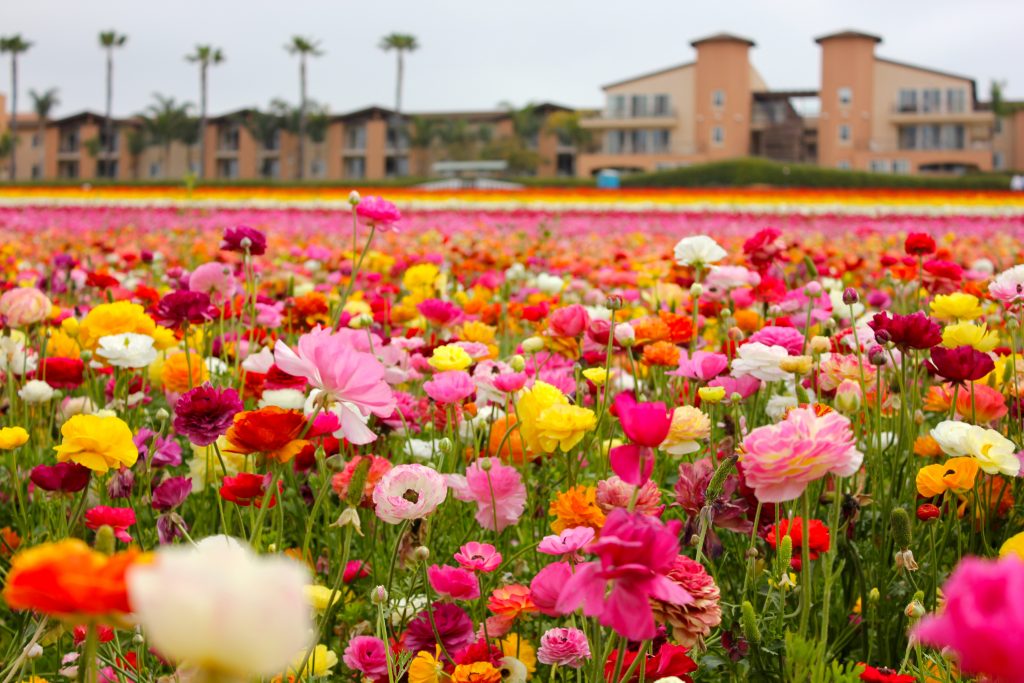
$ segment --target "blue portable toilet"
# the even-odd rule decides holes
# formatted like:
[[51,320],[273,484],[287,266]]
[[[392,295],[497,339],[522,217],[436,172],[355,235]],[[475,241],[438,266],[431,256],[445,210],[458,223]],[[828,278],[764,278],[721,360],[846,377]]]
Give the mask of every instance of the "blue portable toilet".
[[618,171],[609,169],[603,169],[597,175],[597,187],[604,189],[620,189],[620,175]]

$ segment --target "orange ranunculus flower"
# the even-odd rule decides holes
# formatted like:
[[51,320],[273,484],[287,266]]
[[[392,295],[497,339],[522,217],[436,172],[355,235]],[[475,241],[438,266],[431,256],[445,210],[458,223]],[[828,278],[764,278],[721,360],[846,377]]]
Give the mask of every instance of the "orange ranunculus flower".
[[[515,414],[496,419],[492,425],[488,441],[487,452],[492,457],[500,457],[503,462],[508,463],[522,464],[527,458],[526,449],[518,429],[514,429],[516,422]],[[527,459],[534,460],[538,455],[531,453]]]
[[269,406],[253,411],[244,411],[235,415],[234,422],[227,432],[228,450],[235,453],[247,454],[261,452],[281,462],[287,462],[300,452],[307,442],[298,438],[305,425],[305,418],[300,411],[283,409],[275,406]]
[[976,417],[975,423],[981,425],[987,425],[1005,416],[1008,412],[1005,398],[1001,392],[985,384],[973,382],[974,393],[973,404],[970,387],[960,391],[957,396],[957,413],[967,420],[971,420],[972,416]]
[[473,662],[473,663],[457,665],[451,675],[451,679],[452,683],[500,683],[502,679],[502,673],[489,662],[483,661]]
[[737,327],[745,333],[752,333],[760,329],[760,317],[758,313],[751,309],[741,309],[734,312],[733,316]]
[[926,393],[922,407],[926,412],[933,412],[948,413],[952,405],[952,385],[944,384],[931,386]]
[[916,438],[914,443],[913,450],[914,454],[921,457],[932,458],[940,457],[943,453],[937,441],[931,435],[923,435]]
[[605,520],[605,515],[596,502],[596,487],[579,485],[558,493],[549,508],[549,513],[557,518],[550,523],[554,533],[561,533],[564,529],[580,526],[586,526],[598,531],[603,527]]
[[971,457],[957,457],[949,460],[944,464],[938,464],[928,465],[920,469],[916,477],[916,484],[918,492],[921,496],[930,497],[941,495],[947,491],[961,492],[972,489],[979,470],[978,461]]
[[26,549],[13,557],[2,596],[13,610],[30,609],[58,617],[91,616],[131,612],[124,575],[130,566],[141,558],[137,549],[121,552],[109,557],[92,549],[80,539],[66,539]]
[[658,311],[659,318],[667,325],[669,332],[668,340],[674,344],[684,344],[689,343],[693,336],[693,324],[691,315],[678,314],[663,310]]
[[557,337],[545,335],[543,338],[544,346],[553,353],[575,360],[579,358],[581,354],[579,340],[573,337]]
[[659,341],[643,347],[642,358],[645,363],[652,366],[677,367],[680,355],[680,349],[675,344],[668,341]]
[[[183,350],[169,355],[160,367],[160,380],[165,390],[176,393],[183,393],[206,382],[209,377],[209,374],[201,354],[191,350],[187,355]],[[191,385],[189,381],[189,373],[191,373]]]
[[496,588],[492,593],[487,604],[489,610],[496,615],[510,619],[514,619],[521,615],[536,612],[537,608],[531,600],[529,587],[521,584],[511,584]]
[[319,324],[328,324],[329,306],[326,295],[320,292],[313,291],[293,298],[289,303],[287,309],[293,327],[301,329],[310,329]]
[[21,543],[21,539],[18,533],[9,527],[3,527],[0,531],[0,539],[2,539],[2,543],[0,543],[0,555],[5,557],[9,556],[18,549]]
[[671,337],[672,333],[670,327],[665,321],[660,318],[654,317],[642,318],[634,325],[635,339],[637,345],[667,340]]

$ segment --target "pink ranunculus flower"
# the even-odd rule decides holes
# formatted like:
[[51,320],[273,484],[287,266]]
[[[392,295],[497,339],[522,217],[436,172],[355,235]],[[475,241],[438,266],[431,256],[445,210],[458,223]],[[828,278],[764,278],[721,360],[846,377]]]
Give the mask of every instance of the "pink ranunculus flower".
[[443,405],[459,403],[476,393],[476,386],[471,377],[467,372],[459,370],[451,370],[438,373],[431,379],[423,384],[423,389],[430,398],[436,402]]
[[574,527],[563,530],[559,535],[549,535],[544,537],[539,544],[537,549],[540,553],[557,556],[569,555],[576,562],[582,561],[581,550],[594,539],[596,534],[595,530],[589,527]]
[[22,287],[7,291],[0,298],[0,315],[4,316],[7,326],[14,328],[19,328],[44,321],[49,318],[53,307],[52,303],[48,296],[35,287]]
[[356,636],[350,640],[343,654],[343,661],[349,669],[359,672],[372,681],[387,681],[388,675],[386,645],[382,639],[371,636]]
[[599,539],[588,546],[589,551],[598,556],[599,560],[577,566],[576,571],[564,585],[555,608],[564,615],[582,606],[584,615],[599,617],[600,623],[611,628],[627,639],[639,641],[653,638],[656,634],[656,626],[650,602],[651,597],[673,605],[687,605],[694,599],[687,591],[666,576],[672,569],[679,552],[679,536],[681,525],[676,519],[666,523],[654,517],[618,509],[608,515]]
[[563,588],[565,584],[573,574],[572,566],[567,562],[562,561],[549,564],[540,570],[530,582],[530,599],[542,614],[552,617],[558,617],[563,614],[556,607]]
[[445,565],[432,565],[427,570],[428,579],[432,588],[443,598],[454,600],[474,600],[480,597],[480,588],[478,578],[473,572],[461,567],[453,567]]
[[210,262],[199,266],[189,275],[188,288],[192,291],[205,292],[215,304],[219,304],[231,298],[237,290],[238,284],[233,274],[230,266],[224,263]]
[[849,420],[839,413],[830,412],[818,417],[813,408],[794,408],[781,423],[755,428],[743,441],[743,452],[740,456],[746,483],[753,488],[759,501],[766,503],[779,503],[793,500],[800,496],[809,483],[831,473],[837,476],[850,476],[857,472],[863,460],[863,455],[857,448]]
[[729,361],[725,354],[700,351],[695,351],[692,356],[683,351],[680,356],[677,370],[665,373],[672,376],[679,376],[704,382],[712,380],[727,369]]
[[527,375],[523,372],[508,372],[496,375],[492,379],[492,383],[495,389],[507,393],[513,393],[522,389],[525,385],[527,381]]
[[950,648],[956,652],[961,671],[966,674],[986,676],[986,680],[1005,682],[1022,681],[1021,654],[1024,649],[1024,603],[1020,600],[1024,592],[1024,561],[1012,553],[996,561],[967,557],[960,562],[942,587],[946,600],[941,614],[925,616],[911,631],[912,638],[936,648]]
[[573,338],[582,335],[590,323],[589,315],[584,307],[578,303],[557,309],[548,316],[548,333],[552,336],[556,337]]
[[613,403],[613,411],[618,417],[626,437],[634,444],[651,448],[659,446],[665,439],[671,427],[672,415],[663,402],[637,402],[632,393],[624,392],[616,396]]
[[366,222],[378,228],[385,230],[391,228],[397,230],[397,225],[401,218],[401,213],[393,203],[378,196],[368,196],[361,198],[356,208],[356,214]]
[[465,502],[475,502],[477,506],[476,520],[485,529],[499,532],[508,527],[517,523],[525,508],[527,494],[520,473],[513,467],[502,464],[499,458],[480,458],[467,468],[465,476],[452,474],[447,475],[446,479],[456,498]]
[[451,324],[459,320],[462,314],[462,309],[452,302],[434,298],[423,300],[417,305],[417,309],[429,323],[439,327]]
[[492,572],[500,566],[503,558],[501,553],[491,544],[472,541],[465,544],[454,554],[454,558],[464,569],[486,573]]
[[719,385],[725,389],[727,399],[734,394],[738,394],[741,400],[745,399],[754,394],[761,387],[761,381],[755,377],[749,375],[736,378],[728,376],[722,376],[708,382],[708,386],[714,387]]
[[393,391],[384,380],[385,368],[373,355],[353,348],[351,334],[330,332],[319,327],[299,338],[294,351],[280,338],[274,347],[274,362],[282,370],[291,375],[304,378],[315,388],[306,404],[306,413],[311,415],[322,391],[326,396],[326,409],[336,414],[341,428],[333,435],[355,444],[365,444],[376,440],[377,436],[367,425],[370,416],[375,415],[380,418],[387,418],[394,412],[396,401]]
[[804,333],[792,327],[768,326],[757,331],[749,338],[749,342],[758,342],[768,346],[781,346],[791,355],[800,355],[803,350],[805,338]]
[[398,524],[405,520],[422,519],[434,511],[447,497],[447,487],[444,477],[433,469],[417,464],[402,464],[393,468],[385,474],[377,484],[372,495],[377,517],[390,524]]
[[545,664],[564,666],[576,669],[580,668],[584,662],[590,659],[591,654],[586,636],[579,628],[551,628],[541,636],[539,648],[536,653],[538,661]]
[[639,488],[626,482],[618,476],[612,476],[597,483],[596,500],[598,505],[606,514],[618,508],[627,509],[632,503],[634,511],[654,517],[660,517],[665,507],[661,502],[661,492],[657,483],[648,478]]

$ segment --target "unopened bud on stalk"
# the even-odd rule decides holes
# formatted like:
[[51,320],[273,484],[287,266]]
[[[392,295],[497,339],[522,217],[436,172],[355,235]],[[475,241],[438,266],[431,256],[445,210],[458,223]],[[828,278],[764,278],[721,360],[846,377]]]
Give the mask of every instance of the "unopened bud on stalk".
[[756,547],[749,547],[745,552],[745,558],[749,560],[751,559],[755,559],[758,557],[759,553]]
[[605,307],[613,311],[621,310],[624,306],[624,301],[622,297],[617,295],[613,295],[606,298]]
[[252,240],[248,237],[243,237],[239,243],[242,248],[246,251],[250,249],[252,245]]
[[844,304],[852,306],[854,304],[859,303],[859,295],[857,291],[852,287],[847,287],[843,293],[843,299]]
[[835,400],[836,406],[840,412],[847,414],[854,413],[861,408],[862,400],[862,392],[859,383],[851,379],[844,379],[836,389]]
[[904,508],[898,507],[892,510],[890,516],[890,525],[893,537],[897,547],[901,549],[907,549],[911,545],[912,539],[912,533],[910,520],[907,512]]
[[719,312],[719,317],[724,320],[729,318],[732,316],[732,312],[729,308],[724,308]]
[[116,541],[113,528],[108,525],[102,525],[97,531],[94,546],[97,551],[109,556],[114,554],[116,547]]
[[753,606],[750,601],[745,600],[742,604],[741,609],[741,624],[744,636],[751,644],[758,644],[761,639],[761,634],[757,622],[756,614]]
[[735,341],[739,341],[743,339],[744,333],[742,329],[736,326],[728,328],[728,336],[730,340]]
[[823,291],[821,284],[816,281],[810,281],[804,288],[803,293],[809,298],[814,299],[818,298],[822,295]]
[[353,190],[350,193],[347,200],[350,205],[354,207],[358,205],[361,201],[361,197],[358,191]]
[[478,461],[478,467],[485,472],[491,471],[492,467],[492,463],[490,458],[483,458]]
[[792,538],[787,534],[782,537],[778,544],[778,551],[777,555],[778,567],[777,571],[784,575],[788,571],[792,561],[793,545]]
[[922,591],[916,592],[912,601],[905,609],[905,615],[913,621],[916,621],[925,615],[926,611],[923,605],[923,600],[924,596]]
[[521,344],[524,351],[528,353],[536,353],[544,348],[544,339],[534,336],[526,339]]
[[23,648],[23,654],[26,659],[36,659],[43,655],[43,649],[41,645],[37,643],[32,643]]
[[140,633],[135,633],[132,638],[133,645],[140,646],[144,644],[145,640],[144,636]]
[[413,559],[418,562],[424,562],[428,560],[430,556],[430,552],[427,547],[422,545],[417,547],[413,550],[412,555]]
[[819,354],[829,352],[831,349],[831,343],[829,338],[819,335],[815,335],[810,339],[809,346],[812,353]]
[[514,372],[522,372],[525,368],[525,360],[522,356],[517,354],[510,359],[509,365]]
[[372,604],[377,605],[386,603],[388,599],[388,592],[383,585],[378,585],[371,591],[370,598]]
[[868,351],[869,361],[872,365],[880,367],[885,365],[887,361],[885,350],[880,346],[874,346]]
[[1020,323],[1015,317],[1011,317],[1006,320],[1006,325],[1009,331],[1017,331],[1020,327]]
[[722,460],[712,477],[707,487],[705,494],[705,500],[707,505],[712,505],[718,500],[722,493],[725,480],[733,468],[739,456],[733,455]]
[[698,298],[702,295],[704,290],[702,285],[699,283],[693,283],[690,288],[690,295],[694,298]]
[[162,421],[166,421],[169,417],[169,412],[165,408],[161,407],[156,411],[155,416],[158,420]]
[[873,587],[868,594],[868,600],[869,604],[877,604],[880,599],[880,592],[877,587]]
[[450,438],[444,437],[437,441],[436,446],[437,451],[445,455],[447,455],[451,453],[453,449],[453,444]]

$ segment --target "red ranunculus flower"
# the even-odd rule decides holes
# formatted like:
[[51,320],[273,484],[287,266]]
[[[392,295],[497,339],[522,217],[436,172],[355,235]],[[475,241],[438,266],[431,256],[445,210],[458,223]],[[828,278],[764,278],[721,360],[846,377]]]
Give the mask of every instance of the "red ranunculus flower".
[[[261,507],[268,486],[271,480],[271,474],[262,475],[247,473],[240,473],[235,476],[225,476],[219,493],[223,499],[241,506],[246,507],[253,505]],[[274,507],[277,503],[277,495],[271,495],[268,502],[268,509]],[[282,483],[278,481],[278,492],[282,491]]]
[[[789,536],[792,542],[793,553],[791,565],[795,570],[800,570],[802,561],[803,527],[803,521],[801,517],[795,517],[791,520],[781,520],[778,525],[771,525],[765,535],[765,540],[774,550],[784,536]],[[820,554],[829,550],[830,544],[829,528],[821,520],[811,519],[809,529],[809,559],[813,560],[818,559]]]
[[913,232],[908,234],[904,247],[907,254],[914,256],[921,256],[933,254],[936,250],[936,243],[933,237],[926,233]]
[[909,315],[890,314],[886,312],[876,314],[868,324],[875,333],[876,341],[883,344],[890,341],[902,350],[911,349],[924,349],[934,347],[942,341],[941,329],[937,323],[920,311]]
[[77,358],[55,357],[48,357],[43,360],[35,373],[36,377],[44,380],[52,387],[56,389],[74,389],[80,386],[83,381],[84,364],[82,360]]
[[[655,681],[659,679],[674,676],[688,683],[692,683],[692,679],[688,674],[696,670],[698,665],[687,655],[687,648],[680,645],[666,643],[661,646],[656,654],[648,654],[645,658],[643,665],[645,681]],[[612,650],[605,664],[605,680],[614,680],[615,667],[618,656],[618,650]],[[637,651],[627,651],[624,656],[620,672],[620,676],[630,669],[637,656]],[[623,683],[640,683],[640,669],[638,665],[630,678],[624,680]]]
[[961,346],[953,349],[948,349],[944,347],[936,347],[932,349],[927,365],[940,376],[955,384],[962,385],[966,382],[979,380],[994,370],[994,362],[990,356],[969,346]]

